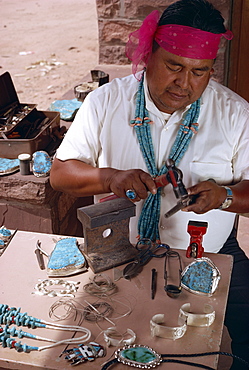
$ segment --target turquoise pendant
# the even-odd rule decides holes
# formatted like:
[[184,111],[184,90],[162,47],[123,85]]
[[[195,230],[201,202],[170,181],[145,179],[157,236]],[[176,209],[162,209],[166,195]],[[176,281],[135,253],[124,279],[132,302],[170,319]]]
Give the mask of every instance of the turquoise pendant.
[[191,263],[183,270],[182,275],[181,283],[182,287],[191,292],[197,294],[211,296],[215,291],[218,285],[221,276],[218,269],[210,259],[206,257],[202,257],[197,259]]
[[139,345],[133,344],[135,345],[129,345],[119,349],[115,352],[115,356],[119,362],[120,362],[126,365],[134,367],[148,369],[153,368],[161,364],[161,357],[159,354],[149,347],[144,345]]
[[43,151],[35,151],[37,152],[33,153],[32,162],[32,168],[33,174],[37,177],[45,177],[49,175],[52,164],[52,159],[47,152]]

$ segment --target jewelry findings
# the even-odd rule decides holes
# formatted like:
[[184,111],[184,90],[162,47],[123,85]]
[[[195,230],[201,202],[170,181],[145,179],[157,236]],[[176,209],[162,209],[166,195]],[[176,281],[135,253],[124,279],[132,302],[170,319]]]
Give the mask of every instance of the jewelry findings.
[[[36,284],[34,288],[35,290],[34,294],[41,295],[45,295],[51,297],[75,297],[75,293],[77,292],[80,282],[68,281],[66,281],[62,279],[47,279],[43,280],[38,280],[41,282],[37,284]],[[64,288],[59,290],[54,289],[50,289],[50,288],[55,286],[61,286]]]
[[99,297],[108,296],[114,294],[117,290],[117,284],[113,283],[109,276],[104,274],[98,274],[94,275],[93,279],[89,279],[90,283],[85,284],[83,288],[88,294]]
[[95,303],[91,304],[85,300],[85,301],[88,305],[88,306],[84,308],[83,315],[83,316],[86,321],[93,322],[97,322],[104,319],[111,323],[112,325],[116,325],[107,317],[112,314],[113,310],[113,308],[107,302],[103,302]]

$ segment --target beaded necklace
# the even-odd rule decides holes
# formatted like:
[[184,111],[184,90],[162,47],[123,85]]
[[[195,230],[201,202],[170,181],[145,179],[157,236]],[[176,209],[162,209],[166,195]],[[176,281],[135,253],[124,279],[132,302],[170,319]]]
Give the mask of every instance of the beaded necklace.
[[[89,339],[91,336],[90,330],[80,326],[75,326],[63,325],[56,323],[50,323],[40,319],[30,316],[26,312],[21,314],[20,308],[10,307],[4,304],[0,304],[0,324],[6,327],[0,327],[0,344],[1,342],[3,347],[15,348],[19,352],[41,351],[58,345],[65,344],[80,344],[84,341]],[[10,328],[9,325],[15,324],[18,326],[27,326],[33,329],[38,328],[43,328],[59,330],[70,331],[76,332],[74,331],[85,333],[81,337],[65,339],[66,340],[56,341],[52,339],[46,338],[41,337],[24,331],[20,329],[16,329],[15,327]],[[23,344],[20,341],[18,342],[10,336],[21,338],[26,337],[38,340],[52,342],[52,344],[40,347]]]
[[[162,166],[160,170],[157,169],[155,161],[154,149],[151,136],[150,125],[153,123],[149,117],[149,113],[145,105],[145,97],[143,84],[144,82],[144,72],[139,84],[136,101],[135,119],[130,121],[130,125],[134,127],[147,168],[153,178],[166,173],[167,169],[165,165]],[[198,127],[197,121],[199,116],[200,108],[200,98],[192,104],[179,128],[175,141],[170,152],[169,158],[173,160],[177,166],[187,150],[189,144],[193,134],[197,133]],[[160,187],[155,195],[150,193],[144,203],[138,223],[138,232],[140,238],[148,238],[154,241],[160,239],[158,225],[159,224],[161,200],[161,189]]]

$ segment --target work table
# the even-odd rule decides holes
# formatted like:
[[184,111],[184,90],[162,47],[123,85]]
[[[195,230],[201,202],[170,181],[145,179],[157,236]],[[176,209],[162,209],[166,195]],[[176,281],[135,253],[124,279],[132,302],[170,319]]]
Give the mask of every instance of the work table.
[[[216,292],[210,297],[193,294],[184,289],[178,298],[174,299],[167,296],[164,290],[164,284],[163,269],[164,259],[152,258],[148,264],[144,266],[142,272],[130,280],[122,278],[115,282],[118,290],[108,301],[115,308],[113,314],[108,318],[116,325],[118,332],[123,333],[130,328],[136,335],[135,343],[149,346],[161,354],[178,353],[182,354],[219,351],[221,342],[226,305],[232,265],[232,257],[226,255],[203,253],[212,260],[221,272],[221,278]],[[59,297],[40,296],[34,293],[34,288],[40,279],[47,279],[47,271],[39,268],[34,251],[38,239],[45,251],[51,254],[56,242],[64,236],[51,234],[21,231],[17,231],[4,253],[0,258],[1,280],[1,303],[14,307],[21,307],[21,312],[26,312],[30,315],[52,323],[55,318],[49,316],[50,307],[61,298]],[[180,307],[187,302],[191,303],[191,309],[203,312],[204,303],[212,305],[216,315],[214,323],[208,327],[198,327],[188,326],[185,334],[181,339],[172,340],[159,337],[152,337],[150,333],[150,320],[154,314],[165,314],[165,325],[171,326],[176,324]],[[72,369],[71,365],[60,355],[66,345],[61,345],[50,349],[25,353],[19,353],[13,349],[0,347],[0,367],[7,369],[49,369],[53,370],[62,369]],[[103,358],[99,358],[88,364],[84,364],[86,368],[99,369],[103,363],[113,357],[115,346],[107,347],[103,337],[103,331],[112,326],[107,320],[100,321],[98,325],[84,320],[81,325],[89,329],[92,334],[91,339],[104,346],[107,350],[107,355]],[[73,300],[86,307],[86,301],[92,304],[103,299],[91,296],[84,291],[83,286],[93,278],[94,274],[91,269],[86,272],[62,279],[81,283]],[[34,332],[38,335],[59,340],[71,337],[71,333],[47,329],[32,329],[23,327],[23,331]],[[213,368],[217,369],[218,356],[188,358],[183,360],[204,364]],[[151,299],[151,271],[153,267],[157,270],[157,287],[154,300]],[[186,251],[178,250],[182,260],[183,268],[194,260],[186,257]],[[21,342],[39,346],[45,343],[38,341],[22,338]],[[108,276],[113,282],[115,268],[102,272],[103,276]],[[79,323],[70,318],[58,322],[66,324],[75,325]],[[170,370],[184,369],[184,365],[171,363]],[[117,364],[110,368],[123,370],[130,367],[121,364]],[[77,238],[82,248],[84,242],[82,238]],[[160,368],[167,368],[167,364],[162,364]],[[120,270],[125,267],[119,265],[116,269]],[[129,316],[124,314],[131,310]],[[172,275],[169,270],[169,279]]]

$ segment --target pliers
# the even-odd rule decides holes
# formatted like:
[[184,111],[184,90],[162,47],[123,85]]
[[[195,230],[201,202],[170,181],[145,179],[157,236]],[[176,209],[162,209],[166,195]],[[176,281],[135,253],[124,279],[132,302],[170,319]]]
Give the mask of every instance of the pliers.
[[177,199],[179,199],[176,205],[172,208],[166,213],[165,212],[165,217],[168,218],[180,210],[192,203],[193,199],[193,196],[189,196],[186,188],[182,180],[183,176],[182,171],[178,168],[175,165],[174,161],[172,159],[168,159],[166,163],[166,168],[167,166],[168,171],[166,175],[168,180],[172,184],[174,193]]

